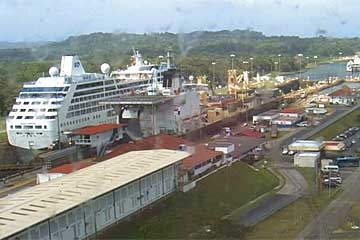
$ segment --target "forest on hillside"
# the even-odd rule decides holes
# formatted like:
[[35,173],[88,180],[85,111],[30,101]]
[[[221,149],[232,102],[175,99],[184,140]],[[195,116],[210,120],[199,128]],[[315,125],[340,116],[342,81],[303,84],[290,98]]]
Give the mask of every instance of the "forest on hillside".
[[[226,78],[226,72],[231,66],[230,54],[236,55],[233,59],[235,68],[250,70],[250,57],[253,71],[263,74],[279,69],[275,62],[281,61],[280,70],[284,72],[297,71],[299,67],[299,53],[303,53],[303,61],[304,65],[313,61],[313,56],[324,57],[337,57],[340,51],[344,55],[352,55],[360,49],[360,38],[334,38],[324,37],[302,38],[295,36],[266,36],[260,32],[245,30],[239,30],[229,31],[225,30],[215,32],[201,31],[186,33],[154,33],[142,34],[120,33],[95,33],[70,37],[63,41],[58,42],[22,44],[2,44],[3,47],[8,46],[12,48],[0,48],[0,115],[6,115],[19,91],[23,82],[34,80],[43,74],[47,74],[48,68],[54,65],[59,66],[62,55],[71,54],[76,54],[80,56],[87,72],[100,72],[100,65],[105,62],[109,63],[113,69],[126,67],[129,63],[134,48],[142,53],[144,58],[152,62],[159,62],[158,55],[165,55],[167,50],[171,49],[175,54],[176,65],[183,75],[212,75],[212,62],[216,62],[215,74],[217,83],[222,83]],[[309,60],[304,60],[307,55]]]

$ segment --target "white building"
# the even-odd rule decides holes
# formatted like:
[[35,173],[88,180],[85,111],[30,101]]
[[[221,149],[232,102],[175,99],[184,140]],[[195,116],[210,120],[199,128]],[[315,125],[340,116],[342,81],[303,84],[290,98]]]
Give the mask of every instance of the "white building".
[[320,158],[320,153],[318,152],[303,152],[299,153],[296,153],[294,156],[294,166],[301,167],[309,167],[313,168],[316,166],[317,162]]
[[296,141],[289,145],[288,148],[290,150],[298,152],[317,152],[323,150],[325,144],[322,142],[310,140],[296,140]]
[[264,121],[269,122],[269,124],[272,124],[272,121],[279,117],[280,115],[278,110],[274,109],[267,111],[254,116],[253,117],[253,122],[254,124],[257,123]]
[[165,150],[158,150],[140,151],[130,152],[83,169],[57,179],[18,192],[0,200],[0,239],[13,240],[17,239],[44,240],[62,240],[83,239],[93,235],[104,228],[144,208],[150,204],[177,190],[180,178],[178,172],[184,158],[189,157],[189,153],[183,151]]

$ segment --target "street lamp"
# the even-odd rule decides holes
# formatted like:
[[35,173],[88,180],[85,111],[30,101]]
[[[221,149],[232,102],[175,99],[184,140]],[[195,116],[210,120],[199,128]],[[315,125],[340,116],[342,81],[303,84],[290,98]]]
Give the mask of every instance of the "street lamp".
[[160,83],[162,81],[162,77],[161,70],[162,62],[161,62],[164,57],[161,55],[159,56],[158,56],[160,64],[159,65],[160,79]]
[[252,74],[253,70],[253,62],[254,58],[252,57],[249,58],[250,62],[250,71]]
[[316,62],[318,58],[318,56],[315,56],[313,57],[315,62],[315,68],[317,66],[317,62]]
[[212,89],[212,85],[215,84],[215,68],[216,62],[212,62],[211,65],[212,63],[213,73],[213,84],[212,82],[211,87]]
[[234,54],[230,54],[231,62],[232,66],[231,64],[232,68],[233,70],[234,68],[234,59],[236,55]]
[[247,70],[246,64],[250,63],[247,61],[243,61],[244,67],[246,72]]
[[276,61],[274,62],[275,66],[275,71],[279,71],[278,70],[279,64],[278,66],[279,62]]
[[[341,71],[341,64],[339,64],[339,76],[337,77],[340,77]],[[339,59],[340,61],[343,53],[341,52],[339,52]]]
[[278,65],[279,63],[278,68],[279,73],[280,72],[281,66],[281,59],[282,55],[280,54],[278,54]]
[[298,54],[299,60],[299,65],[300,69],[299,67],[300,78],[300,80],[302,76],[301,75],[301,62],[303,55],[304,54],[300,53]]

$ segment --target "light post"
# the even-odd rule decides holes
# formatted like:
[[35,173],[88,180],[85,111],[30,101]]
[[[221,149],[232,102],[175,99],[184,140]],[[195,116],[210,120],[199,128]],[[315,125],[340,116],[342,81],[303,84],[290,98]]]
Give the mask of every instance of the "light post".
[[211,65],[212,63],[213,77],[213,81],[211,85],[211,89],[213,89],[213,84],[215,84],[215,68],[216,62],[212,62]]
[[279,62],[275,61],[274,63],[275,65],[275,71],[279,71],[279,64],[278,66]]
[[250,62],[250,79],[252,79],[253,71],[253,62],[254,58],[252,57],[249,58]]
[[278,54],[278,70],[280,73],[281,69],[281,59],[282,55],[280,54]]
[[[338,76],[340,79],[341,71],[341,63],[339,63],[339,76]],[[339,60],[341,60],[342,54],[344,53],[340,52],[339,53]]]
[[303,55],[304,54],[300,53],[298,54],[299,60],[299,65],[300,69],[299,67],[300,80],[302,78],[301,67],[301,63]]
[[162,77],[161,70],[162,62],[161,62],[163,58],[163,56],[161,55],[159,56],[158,56],[160,64],[159,65],[160,79],[160,83],[162,81]]
[[232,71],[234,68],[234,59],[236,55],[234,54],[230,54],[231,61]]
[[247,69],[246,64],[250,63],[247,61],[243,61],[245,71],[247,71]]
[[317,62],[316,62],[318,58],[318,56],[315,56],[313,57],[315,62],[315,68],[317,66]]

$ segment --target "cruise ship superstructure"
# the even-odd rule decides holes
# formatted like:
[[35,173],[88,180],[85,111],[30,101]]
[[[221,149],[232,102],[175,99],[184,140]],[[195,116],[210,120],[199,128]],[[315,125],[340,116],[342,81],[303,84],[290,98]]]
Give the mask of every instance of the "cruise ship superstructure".
[[143,62],[140,54],[136,52],[133,58],[135,60],[134,65],[124,70],[117,70],[110,74],[110,66],[106,64],[101,65],[102,74],[96,73],[86,73],[78,56],[62,56],[60,72],[56,67],[50,68],[48,77],[40,77],[37,81],[25,83],[6,121],[9,144],[19,147],[30,149],[42,149],[50,147],[60,142],[67,142],[69,133],[76,129],[79,129],[86,126],[95,125],[106,123],[118,122],[118,117],[113,109],[110,105],[100,105],[99,102],[107,99],[125,95],[130,95],[145,91],[154,83],[150,82],[158,79],[155,75],[166,76],[168,69],[166,65],[158,67]]

